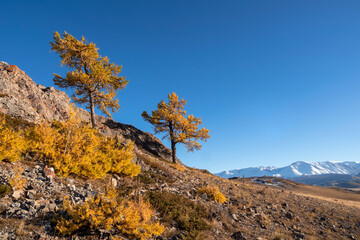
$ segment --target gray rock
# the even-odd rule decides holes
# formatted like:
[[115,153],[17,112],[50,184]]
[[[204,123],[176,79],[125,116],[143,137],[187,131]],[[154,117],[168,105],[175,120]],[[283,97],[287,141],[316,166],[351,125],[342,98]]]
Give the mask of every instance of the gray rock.
[[90,187],[92,187],[90,183],[86,183],[84,186],[85,189],[89,190],[93,189]]
[[73,184],[68,184],[68,188],[73,191],[76,191],[76,186]]
[[237,240],[246,240],[246,239],[240,231],[233,233],[231,236],[232,239]]
[[48,209],[51,211],[56,211],[57,209],[57,208],[56,204],[52,203],[48,205]]
[[294,219],[294,216],[291,212],[287,212],[285,216],[290,219]]
[[34,194],[35,196],[36,192],[35,190],[29,190],[27,191],[26,192],[26,198],[30,199],[34,199]]
[[207,194],[205,193],[204,193],[200,195],[200,199],[201,198],[205,200],[209,199],[208,198]]
[[111,181],[112,186],[115,187],[117,186],[117,180],[114,178],[112,178]]
[[23,193],[23,190],[17,190],[13,192],[12,197],[17,200],[18,199],[20,198]]

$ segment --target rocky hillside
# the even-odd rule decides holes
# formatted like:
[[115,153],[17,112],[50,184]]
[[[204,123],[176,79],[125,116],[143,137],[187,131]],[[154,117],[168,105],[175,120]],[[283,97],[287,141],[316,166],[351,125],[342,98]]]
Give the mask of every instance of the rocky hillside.
[[[141,167],[141,173],[135,177],[129,177],[112,174],[100,179],[91,179],[74,175],[63,177],[55,176],[52,181],[44,177],[44,162],[35,158],[30,154],[23,156],[22,160],[14,163],[0,162],[0,239],[133,239],[121,234],[114,236],[114,230],[103,227],[97,229],[81,228],[72,235],[60,236],[56,229],[57,218],[64,215],[64,200],[67,196],[71,204],[83,204],[93,197],[102,194],[108,186],[113,186],[122,198],[148,201],[156,212],[153,218],[160,221],[166,229],[161,235],[150,237],[157,240],[204,239],[212,240],[275,239],[357,239],[360,234],[360,211],[358,205],[307,196],[298,193],[286,185],[276,184],[277,180],[272,178],[254,180],[248,179],[229,180],[215,176],[204,170],[196,169],[169,162],[170,152],[158,139],[131,126],[114,122],[108,119],[98,116],[98,121],[102,122],[100,129],[105,135],[112,136],[119,135],[126,139],[132,139],[136,145],[137,162]],[[69,113],[69,98],[63,93],[55,89],[38,86],[18,68],[1,62],[0,69],[0,104],[1,112],[11,116],[34,122],[54,119],[65,120]],[[76,109],[85,121],[88,115],[84,110]],[[15,189],[10,187],[11,182],[19,186]],[[216,197],[221,193],[225,199]],[[357,198],[350,198],[353,204]],[[146,231],[140,227],[139,232]],[[122,221],[128,220],[123,216]]]
[[[51,87],[46,87],[37,84],[27,75],[15,65],[10,65],[4,62],[0,62],[0,112],[10,116],[32,122],[38,123],[44,120],[49,121],[54,120],[65,121],[70,115],[70,97],[64,92]],[[130,139],[135,142],[135,149],[139,155],[149,155],[161,158],[165,160],[171,160],[171,152],[167,147],[162,144],[160,140],[149,133],[144,132],[130,125],[119,123],[107,118],[100,116],[96,116],[99,130],[107,136],[118,136],[126,139]],[[77,114],[83,121],[90,122],[90,117],[88,112],[80,108],[74,108]]]

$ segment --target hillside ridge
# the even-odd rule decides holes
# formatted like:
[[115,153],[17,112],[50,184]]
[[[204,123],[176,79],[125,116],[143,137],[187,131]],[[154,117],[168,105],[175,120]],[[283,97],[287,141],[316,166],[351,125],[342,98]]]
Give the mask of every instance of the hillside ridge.
[[[10,116],[32,122],[38,123],[42,121],[51,121],[53,120],[64,121],[70,117],[70,105],[71,99],[66,93],[53,87],[45,87],[36,83],[27,75],[15,65],[9,65],[8,63],[0,61],[0,113],[6,114]],[[111,119],[102,116],[96,115],[96,120],[98,123],[98,130],[105,135],[111,137],[117,136],[126,139],[131,139],[135,144],[135,152],[139,154],[152,156],[161,158],[171,162],[171,150],[166,147],[160,140],[150,133],[144,132],[131,125],[127,124],[119,123]],[[84,121],[90,122],[90,114],[82,108],[74,107],[77,116]]]

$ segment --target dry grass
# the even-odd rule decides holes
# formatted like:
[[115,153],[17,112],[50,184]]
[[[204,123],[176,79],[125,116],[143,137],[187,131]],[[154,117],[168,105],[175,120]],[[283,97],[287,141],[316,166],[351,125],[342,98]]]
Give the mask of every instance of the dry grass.
[[24,220],[20,220],[20,221],[17,226],[15,232],[17,236],[21,236],[25,235],[24,228],[25,222]]
[[[119,188],[124,188],[124,195],[131,194],[135,191],[139,192],[143,189],[155,191],[166,191],[170,189],[176,189],[175,195],[180,196],[173,209],[182,208],[178,206],[189,205],[188,201],[205,206],[209,212],[208,216],[201,218],[211,228],[200,228],[193,232],[189,230],[192,225],[185,219],[178,219],[189,233],[188,238],[197,239],[201,237],[205,239],[229,239],[233,232],[241,231],[247,239],[256,239],[260,237],[267,239],[293,239],[295,230],[300,231],[309,239],[340,239],[351,236],[360,236],[360,226],[355,225],[360,222],[360,213],[356,207],[359,201],[360,194],[329,188],[312,187],[305,185],[291,185],[289,180],[284,188],[263,185],[255,183],[248,179],[229,180],[220,178],[202,170],[187,167],[183,169],[179,169],[172,164],[149,155],[136,153],[138,157],[142,160],[144,164],[150,166],[136,178],[122,177],[118,179]],[[220,204],[202,199],[196,194],[196,189],[209,185],[218,186],[220,191],[224,194],[227,200],[224,204]],[[170,227],[175,225],[174,218],[167,208],[170,204],[161,196],[163,205],[158,207],[161,211],[162,220],[168,223],[169,228],[163,236],[173,236],[179,234],[178,230]],[[112,175],[107,178],[95,181],[75,176],[71,176],[77,184],[91,183],[93,189],[101,191],[108,185]],[[1,167],[7,168],[12,166],[7,163],[2,163]],[[68,184],[68,179],[60,179],[64,184]],[[286,216],[289,212],[293,215],[292,219]],[[233,220],[233,214],[237,215],[237,219]],[[195,193],[191,194],[191,189],[195,189]],[[28,228],[25,223],[24,232]],[[256,216],[262,213],[262,218]],[[195,238],[190,234],[196,234]],[[174,209],[172,213],[176,213]]]
[[170,166],[177,170],[181,172],[184,172],[186,168],[184,168],[186,167],[182,165],[177,163],[178,164],[174,164]]

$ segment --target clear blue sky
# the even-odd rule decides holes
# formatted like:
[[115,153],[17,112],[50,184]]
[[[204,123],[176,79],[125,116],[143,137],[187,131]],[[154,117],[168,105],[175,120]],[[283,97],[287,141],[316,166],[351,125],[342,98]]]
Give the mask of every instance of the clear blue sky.
[[0,12],[0,60],[17,65],[38,83],[47,86],[53,86],[52,73],[64,74],[67,69],[61,68],[58,55],[50,50],[49,42],[54,31],[66,31],[77,37],[84,36],[99,46],[101,55],[109,57],[111,61],[123,66],[123,72],[130,81],[126,89],[117,94],[122,108],[113,117],[117,121],[133,125],[142,130],[152,132],[152,127],[141,118],[142,110],[150,111],[172,91],[188,101],[187,111],[203,119],[204,126],[210,130],[211,138],[199,152],[189,153],[180,146],[178,157],[189,166],[208,169],[213,172],[231,169],[262,165],[284,166],[294,161],[360,161],[360,3],[356,1],[311,1],[242,1],[238,0],[230,1],[157,1],[13,1],[1,1]]

